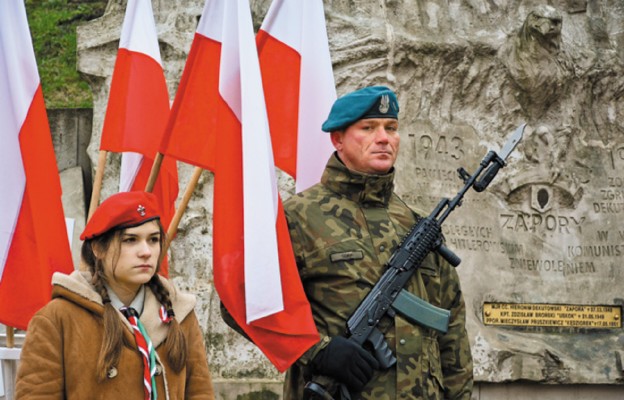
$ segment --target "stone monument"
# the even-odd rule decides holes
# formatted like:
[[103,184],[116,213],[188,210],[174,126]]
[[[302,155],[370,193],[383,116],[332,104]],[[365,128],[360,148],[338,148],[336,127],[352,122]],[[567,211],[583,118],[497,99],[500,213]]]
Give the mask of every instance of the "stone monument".
[[[624,174],[624,3],[618,0],[491,1],[473,0],[356,0],[324,2],[335,78],[339,95],[365,85],[384,84],[396,89],[401,105],[401,153],[397,166],[396,191],[415,208],[427,215],[443,197],[453,197],[463,184],[456,173],[460,166],[472,173],[489,150],[499,150],[510,133],[523,122],[528,124],[522,143],[485,193],[468,192],[462,207],[449,216],[443,227],[448,246],[464,260],[458,268],[468,308],[468,330],[472,341],[476,382],[503,382],[520,381],[568,384],[621,384],[624,380],[622,361],[624,338],[621,319],[624,300]],[[253,346],[221,323],[218,297],[212,286],[212,175],[204,172],[170,251],[171,273],[176,284],[199,295],[197,311],[206,335],[211,366],[218,392],[227,390],[227,399],[253,392],[280,393],[280,375]],[[95,162],[125,4],[125,0],[110,1],[104,16],[78,28],[79,70],[88,78],[95,96],[91,157]],[[153,1],[165,70],[172,100],[203,5],[203,0]],[[116,191],[118,157],[109,157],[103,197]],[[257,30],[271,0],[250,1]],[[293,193],[293,182],[282,174],[281,189],[284,199]],[[192,168],[180,165],[180,185],[185,186]]]

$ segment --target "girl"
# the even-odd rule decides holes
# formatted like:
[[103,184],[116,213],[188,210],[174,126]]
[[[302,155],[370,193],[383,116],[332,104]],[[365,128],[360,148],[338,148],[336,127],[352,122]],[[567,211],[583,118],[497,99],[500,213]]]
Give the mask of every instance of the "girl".
[[70,400],[99,399],[214,399],[203,336],[194,312],[195,298],[189,294],[177,292],[170,282],[158,275],[164,234],[159,218],[156,196],[145,192],[126,192],[111,196],[98,207],[82,234],[82,257],[89,271],[76,271],[69,275],[57,273],[53,276],[53,299],[34,316],[29,325],[19,365],[16,387],[16,399],[66,399]]

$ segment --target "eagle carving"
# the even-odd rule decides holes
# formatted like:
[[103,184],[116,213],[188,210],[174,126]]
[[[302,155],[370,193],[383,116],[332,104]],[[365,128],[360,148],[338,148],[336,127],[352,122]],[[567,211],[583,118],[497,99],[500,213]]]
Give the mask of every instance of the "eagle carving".
[[503,45],[499,52],[499,56],[506,68],[511,79],[518,89],[516,96],[521,105],[531,117],[538,118],[563,92],[565,84],[572,75],[572,68],[571,63],[561,49],[561,39],[562,17],[559,11],[550,6],[540,5],[531,11],[526,18],[522,28]]

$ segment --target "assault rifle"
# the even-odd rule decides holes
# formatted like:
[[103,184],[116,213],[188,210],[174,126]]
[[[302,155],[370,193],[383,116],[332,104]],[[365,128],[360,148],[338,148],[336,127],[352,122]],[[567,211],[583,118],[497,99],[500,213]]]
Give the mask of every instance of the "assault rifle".
[[[441,225],[455,208],[461,206],[464,195],[472,187],[478,192],[485,190],[501,168],[505,166],[505,161],[522,138],[526,123],[517,128],[499,153],[489,151],[472,176],[463,168],[459,168],[458,173],[465,185],[453,199],[444,198],[428,217],[420,219],[412,228],[394,252],[385,267],[385,272],[357,308],[347,322],[347,337],[361,346],[369,344],[382,369],[388,369],[396,363],[396,359],[377,326],[383,316],[387,314],[392,317],[397,312],[412,322],[446,333],[451,311],[436,307],[406,291],[404,287],[429,253],[434,250],[456,268],[462,260],[445,246],[441,230]],[[325,387],[337,383],[327,377],[318,377],[306,384],[304,391],[304,399],[335,400]],[[340,400],[351,400],[351,394],[344,384],[339,384]],[[486,174],[480,178],[484,169]]]

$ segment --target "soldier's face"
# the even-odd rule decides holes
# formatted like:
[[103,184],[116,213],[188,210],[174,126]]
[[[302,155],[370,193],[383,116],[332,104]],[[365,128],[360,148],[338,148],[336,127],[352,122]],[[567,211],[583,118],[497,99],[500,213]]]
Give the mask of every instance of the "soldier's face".
[[331,133],[332,142],[340,158],[350,170],[368,174],[384,174],[390,171],[396,160],[398,154],[400,138],[398,131],[398,121],[394,119],[378,118],[374,119],[363,119],[356,122],[343,131],[335,131]]

